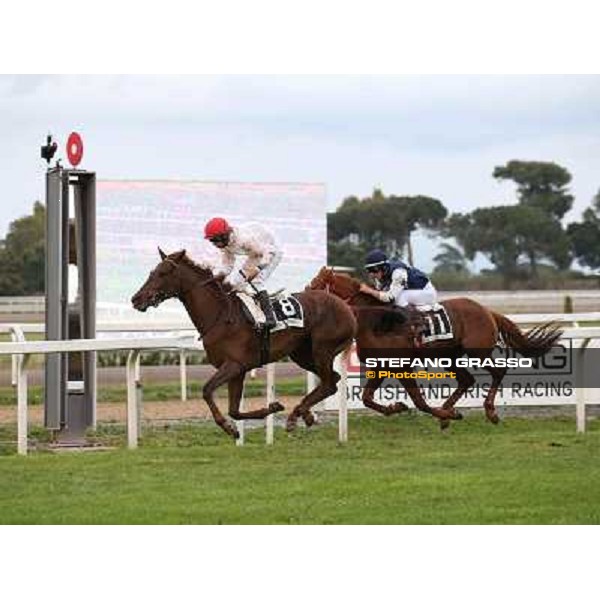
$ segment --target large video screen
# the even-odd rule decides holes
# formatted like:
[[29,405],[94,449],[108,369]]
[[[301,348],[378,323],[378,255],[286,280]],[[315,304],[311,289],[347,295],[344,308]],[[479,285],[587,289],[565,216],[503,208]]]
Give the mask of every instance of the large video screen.
[[[290,291],[300,291],[326,262],[326,192],[324,184],[149,181],[99,181],[97,188],[97,296],[100,318],[115,314],[122,318],[137,315],[130,307],[130,299],[159,261],[158,245],[168,254],[185,248],[192,259],[218,260],[219,252],[202,237],[205,222],[215,216],[226,218],[233,226],[254,222],[263,224],[273,232],[284,252],[284,258],[267,285],[271,292],[283,287]],[[184,314],[177,300],[169,300],[163,304],[162,315]],[[152,317],[161,315],[161,307]]]

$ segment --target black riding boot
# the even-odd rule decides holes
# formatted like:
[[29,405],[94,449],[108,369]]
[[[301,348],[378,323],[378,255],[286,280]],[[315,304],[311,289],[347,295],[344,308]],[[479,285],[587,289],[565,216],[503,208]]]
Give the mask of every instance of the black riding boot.
[[409,304],[405,309],[409,322],[411,322],[411,328],[414,346],[418,348],[423,347],[423,341],[422,337],[425,329],[425,320],[422,312],[418,310],[415,306]]
[[257,301],[266,318],[265,325],[266,329],[271,330],[276,324],[276,320],[270,301],[268,293],[266,290],[261,290],[256,296]]

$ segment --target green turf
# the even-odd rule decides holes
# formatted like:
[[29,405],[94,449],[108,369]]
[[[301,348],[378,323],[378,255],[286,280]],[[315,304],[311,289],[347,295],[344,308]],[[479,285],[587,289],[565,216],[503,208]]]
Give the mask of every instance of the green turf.
[[[336,424],[324,424],[311,431],[302,430],[290,437],[278,428],[274,447],[265,447],[263,430],[249,431],[245,448],[237,448],[212,424],[188,424],[145,431],[139,450],[124,450],[124,428],[115,426],[102,427],[96,437],[106,442],[121,444],[121,448],[108,452],[60,455],[38,452],[26,457],[0,456],[0,523],[390,523],[477,524],[495,523],[600,524],[600,420],[591,421],[588,434],[576,435],[573,419],[530,419],[508,418],[496,428],[475,414],[452,426],[450,433],[441,435],[433,419],[412,414],[388,419],[375,416],[351,416],[350,441],[345,447],[338,445]],[[14,438],[14,431],[0,430],[0,439]]]

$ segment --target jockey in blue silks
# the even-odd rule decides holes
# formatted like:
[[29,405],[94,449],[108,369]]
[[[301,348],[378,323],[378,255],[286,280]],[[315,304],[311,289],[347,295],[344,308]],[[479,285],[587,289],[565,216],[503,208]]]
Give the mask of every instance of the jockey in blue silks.
[[360,291],[369,294],[384,303],[391,303],[402,308],[421,305],[434,305],[437,301],[437,291],[427,276],[421,271],[399,260],[390,260],[382,250],[373,250],[366,256],[365,268],[374,282],[374,288],[364,284],[361,285]]

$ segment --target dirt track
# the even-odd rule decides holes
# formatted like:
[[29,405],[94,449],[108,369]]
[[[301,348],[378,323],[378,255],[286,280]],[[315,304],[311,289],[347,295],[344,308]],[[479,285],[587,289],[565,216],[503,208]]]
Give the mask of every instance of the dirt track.
[[[142,366],[141,375],[143,383],[170,383],[179,381],[179,366]],[[107,367],[98,369],[98,386],[120,384],[125,385],[126,379],[126,372],[125,367]],[[187,365],[187,371],[188,383],[207,380],[215,370],[211,365]],[[288,377],[299,376],[306,372],[293,363],[283,362],[276,365],[276,377]],[[44,371],[40,368],[28,370],[28,384],[34,386],[43,384]],[[11,383],[11,373],[10,368],[2,368],[0,372],[0,387],[9,387]],[[265,378],[265,369],[257,369],[257,379]]]
[[[170,401],[155,401],[143,403],[142,419],[147,422],[162,422],[172,420],[195,419],[202,419],[213,420],[204,400],[189,400],[185,402],[175,399]],[[565,417],[570,418],[575,418],[575,406],[519,407],[499,407],[499,413],[502,418],[520,417],[537,418]],[[99,423],[126,423],[126,403],[112,403],[99,403],[97,407],[97,419]],[[16,406],[0,406],[0,424],[16,424]],[[33,425],[43,425],[43,406],[29,406],[28,417],[28,422]],[[280,415],[288,415],[291,408],[301,399],[296,397],[284,397],[278,396],[277,400],[286,406],[286,411]],[[245,401],[245,410],[255,409],[263,407],[265,402],[264,398],[252,398]],[[587,405],[587,415],[589,419],[600,418],[600,405]],[[461,412],[467,416],[471,413],[482,413],[482,408],[462,408]],[[223,413],[227,415],[227,403],[225,399],[220,399],[216,401]]]
[[[174,419],[212,418],[205,402],[198,399],[190,399],[186,403],[174,397],[172,401],[155,401],[143,403],[143,418],[148,421],[160,421]],[[179,383],[179,366],[148,367],[141,368],[142,381],[145,384],[160,383]],[[101,402],[97,405],[97,422],[126,422],[126,407],[124,394],[123,403]],[[98,385],[125,385],[126,381],[125,367],[98,368]],[[202,365],[193,365],[187,367],[188,383],[206,381],[215,371],[213,367]],[[305,372],[293,363],[277,363],[276,368],[276,377],[287,377],[300,376]],[[13,406],[0,406],[0,423],[16,423],[16,398]],[[29,406],[29,424],[43,425],[43,406]],[[39,369],[32,369],[28,377],[29,385],[43,385],[43,371]],[[245,401],[246,410],[264,407],[265,398],[252,398]],[[10,369],[0,369],[0,387],[10,387]],[[300,399],[277,396],[277,400],[283,403],[287,410]],[[216,401],[225,415],[227,412],[227,403],[225,399]],[[258,369],[256,380],[265,380],[265,369]]]
[[[155,401],[144,403],[142,417],[146,421],[163,421],[185,419],[208,419],[212,418],[205,402],[200,400],[189,400],[185,402],[178,400],[170,401]],[[126,403],[111,403],[99,403],[97,407],[97,422],[126,423]],[[16,406],[0,406],[0,423],[5,424],[16,423]],[[35,425],[43,425],[43,406],[31,406],[28,411],[29,423]],[[260,398],[253,398],[245,401],[245,410],[261,408],[265,405],[265,400]],[[279,397],[276,399],[286,406],[286,413],[298,402],[299,398]],[[223,413],[227,414],[227,404],[225,400],[218,400],[218,404]]]

